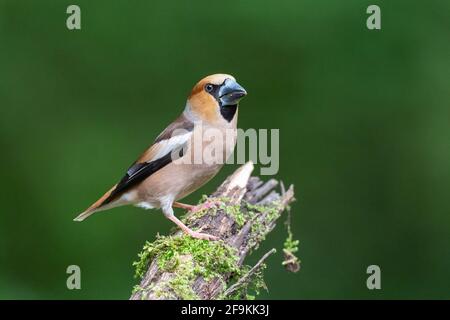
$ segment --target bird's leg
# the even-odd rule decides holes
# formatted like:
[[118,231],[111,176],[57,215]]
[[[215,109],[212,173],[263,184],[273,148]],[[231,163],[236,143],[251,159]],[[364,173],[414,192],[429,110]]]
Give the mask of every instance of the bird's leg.
[[178,202],[174,202],[173,205],[175,207],[184,209],[189,211],[193,213],[197,212],[202,210],[209,209],[220,203],[220,201],[216,200],[207,200],[207,201],[196,206],[182,203]]
[[207,240],[219,240],[219,238],[215,236],[209,234],[197,232],[198,231],[194,231],[188,227],[174,215],[173,210],[171,206],[167,206],[169,207],[163,207],[162,209],[165,216],[179,227],[183,230],[182,231],[194,238],[202,239]]
[[197,206],[182,203],[178,202],[174,202],[173,205],[173,207],[175,207],[190,211],[191,211]]

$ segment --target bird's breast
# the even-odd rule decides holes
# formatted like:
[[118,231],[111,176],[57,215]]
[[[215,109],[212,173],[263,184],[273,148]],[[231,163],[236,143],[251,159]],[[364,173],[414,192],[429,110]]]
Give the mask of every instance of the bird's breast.
[[176,200],[180,199],[195,191],[214,177],[226,162],[235,148],[237,132],[232,126],[220,127],[221,128],[205,126],[195,128],[186,150],[181,158],[175,160],[150,176],[139,185],[139,200],[146,201],[158,206],[158,201],[169,196]]

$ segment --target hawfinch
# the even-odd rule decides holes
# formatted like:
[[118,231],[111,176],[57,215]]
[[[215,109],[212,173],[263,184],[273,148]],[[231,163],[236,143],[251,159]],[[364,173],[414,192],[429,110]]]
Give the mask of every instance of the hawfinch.
[[140,156],[128,170],[121,180],[86,210],[73,220],[81,221],[97,212],[125,205],[133,205],[147,209],[160,208],[166,217],[175,223],[187,234],[196,238],[210,240],[218,240],[215,236],[194,231],[185,225],[174,215],[173,206],[194,211],[203,209],[202,205],[194,206],[176,202],[195,191],[215,176],[231,154],[236,144],[236,134],[238,103],[247,93],[236,81],[234,77],[226,74],[214,74],[206,77],[198,82],[194,87],[186,103],[185,109],[179,117],[173,122],[159,135],[151,146]]

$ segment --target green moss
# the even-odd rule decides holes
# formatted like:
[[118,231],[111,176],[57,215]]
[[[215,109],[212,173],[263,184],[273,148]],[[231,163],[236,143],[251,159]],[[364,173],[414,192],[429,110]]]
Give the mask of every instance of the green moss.
[[[269,206],[259,205],[254,205],[247,203],[246,207],[249,213],[249,215],[253,221],[251,226],[252,236],[249,240],[248,244],[250,248],[256,249],[258,248],[258,244],[264,241],[265,237],[269,230],[271,223],[277,219],[278,219],[282,211],[280,207],[280,203],[276,202]],[[258,212],[262,214],[263,218],[255,218],[256,214],[255,212]]]
[[284,250],[285,250],[291,253],[294,253],[298,251],[298,248],[299,240],[294,240],[293,237],[292,233],[289,233],[289,234],[284,243]]
[[286,221],[288,236],[285,241],[283,249],[284,255],[284,260],[281,264],[286,267],[286,269],[292,272],[298,272],[300,269],[300,260],[295,254],[298,250],[299,241],[293,239],[293,234],[291,230],[290,218],[290,214],[289,212],[287,223]]
[[139,285],[136,285],[133,287],[132,294],[134,294],[138,292],[140,292],[146,290]]
[[[214,206],[208,209],[203,209],[193,213],[188,211],[182,216],[181,216],[180,220],[186,224],[189,224],[203,217],[208,213],[208,214],[213,216],[217,213],[217,208],[218,207]],[[204,194],[201,199],[198,203],[198,205],[200,205],[208,201],[219,201],[222,199],[210,198]]]
[[255,205],[245,202],[243,208],[238,204],[230,204],[230,198],[226,197],[214,198],[209,198],[205,195],[203,195],[202,199],[199,203],[199,205],[207,201],[212,201],[220,203],[220,207],[214,206],[207,210],[200,210],[194,213],[187,212],[181,219],[184,223],[189,224],[203,217],[207,214],[214,216],[217,212],[218,209],[222,210],[235,221],[238,227],[242,227],[248,221],[254,219],[257,212],[265,214],[265,225],[276,219],[280,216],[281,211],[277,202],[271,205],[271,206]]
[[[247,222],[255,219],[257,213],[261,213],[265,215],[264,224],[267,224],[276,219],[281,215],[281,211],[277,202],[271,206],[255,205],[243,201],[244,205],[242,207],[238,204],[234,205],[233,204],[229,204],[229,200],[223,198],[219,198],[222,204],[220,208],[224,210],[226,214],[233,218],[237,225],[241,227]],[[262,231],[265,229],[261,225],[258,221],[254,221],[257,225],[255,228]]]
[[247,218],[243,212],[241,212],[241,208],[240,205],[223,205],[223,209],[225,210],[226,214],[233,218],[233,219],[239,227],[241,227],[247,222],[248,216]]
[[274,201],[270,206],[258,205],[254,205],[247,203],[246,206],[248,210],[256,211],[265,214],[266,216],[265,220],[267,224],[275,220],[280,216],[282,211],[280,207],[281,205],[278,201]]
[[241,212],[241,206],[238,204],[232,204],[230,203],[231,199],[228,197],[221,197],[216,200],[220,202],[220,209],[222,210],[235,221],[238,226],[241,227],[244,225],[247,220],[247,218],[243,212]]
[[[235,249],[220,241],[208,241],[193,238],[185,235],[179,236],[160,236],[152,243],[146,242],[142,251],[138,255],[139,259],[132,264],[136,267],[135,277],[143,277],[148,267],[148,262],[155,259],[161,272],[171,272],[173,276],[156,286],[152,286],[145,291],[154,293],[157,297],[168,298],[195,299],[199,298],[192,289],[192,285],[197,277],[202,277],[208,280],[215,278],[219,279],[226,286],[224,275],[231,274],[236,278],[249,270],[249,266],[244,266],[239,269],[237,264],[238,258]],[[207,210],[202,210],[192,214],[188,213],[183,219],[188,224],[202,217],[207,213],[212,215],[216,214],[217,210],[221,210],[235,221],[237,226],[241,227],[251,219],[253,238],[248,241],[251,248],[255,248],[264,238],[272,221],[278,218],[281,213],[278,202],[271,206],[253,205],[247,203],[243,206],[230,204],[230,199],[224,198],[208,198],[204,196],[201,201],[218,201],[221,205]],[[258,295],[261,288],[266,288],[263,278],[264,265],[254,274],[252,281],[243,286],[240,290],[231,297],[226,298],[245,299],[254,299]],[[258,218],[260,212],[265,218]],[[137,286],[134,290],[144,290]],[[167,287],[171,289],[169,293],[166,289]]]
[[[220,241],[209,241],[197,239],[184,235],[181,236],[160,236],[152,243],[146,242],[142,251],[138,256],[140,259],[132,264],[136,267],[135,277],[142,277],[146,270],[150,260],[155,259],[161,271],[173,272],[176,275],[165,283],[177,296],[183,299],[198,299],[192,289],[192,284],[195,279],[200,276],[208,280],[217,277],[222,278],[224,274],[233,273],[239,273],[238,263],[238,257],[235,249]],[[158,294],[158,288],[153,288],[154,294]],[[162,290],[160,294],[166,294]]]
[[168,287],[173,290],[177,297],[180,297],[185,300],[195,300],[200,299],[192,289],[192,284],[195,279],[200,274],[191,271],[196,269],[195,268],[194,262],[191,256],[185,255],[187,256],[181,256],[177,258],[177,267],[174,271],[175,276],[172,279],[168,280]]

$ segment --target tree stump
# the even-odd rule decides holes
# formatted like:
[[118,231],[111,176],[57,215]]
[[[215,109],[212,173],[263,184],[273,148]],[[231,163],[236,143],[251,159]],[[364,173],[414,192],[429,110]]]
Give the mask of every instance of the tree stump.
[[[213,194],[207,198],[214,206],[201,212],[187,213],[183,220],[191,228],[220,237],[220,241],[209,241],[190,238],[178,230],[173,235],[159,238],[153,243],[148,242],[139,256],[141,260],[135,263],[138,274],[143,278],[135,289],[130,299],[135,300],[176,299],[227,299],[236,298],[245,299],[246,287],[261,270],[265,259],[276,250],[270,250],[254,267],[243,270],[243,263],[246,256],[260,244],[273,229],[282,213],[294,199],[294,192],[292,184],[286,191],[283,185],[274,179],[264,182],[259,177],[251,176],[253,164],[249,161],[229,176]],[[280,191],[274,190],[280,185]]]

